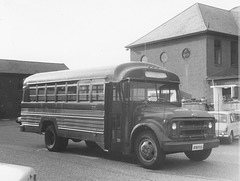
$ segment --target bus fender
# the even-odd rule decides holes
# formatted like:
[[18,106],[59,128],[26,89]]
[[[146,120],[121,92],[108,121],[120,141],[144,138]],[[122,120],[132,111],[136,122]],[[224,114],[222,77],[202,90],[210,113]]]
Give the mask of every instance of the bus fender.
[[40,132],[42,133],[45,132],[48,126],[50,125],[54,125],[56,131],[57,131],[56,127],[57,129],[57,123],[55,118],[49,117],[42,117],[40,121],[40,126],[39,124],[40,128]]
[[140,123],[136,125],[135,126],[132,130],[130,136],[130,141],[131,149],[133,152],[134,144],[135,140],[140,133],[146,130],[150,130],[153,131],[157,138],[159,142],[161,148],[163,148],[163,144],[164,138],[165,137],[167,136],[164,136],[164,131],[163,127],[159,123],[155,123],[154,119],[153,121],[152,119],[150,123],[150,119],[147,123]]

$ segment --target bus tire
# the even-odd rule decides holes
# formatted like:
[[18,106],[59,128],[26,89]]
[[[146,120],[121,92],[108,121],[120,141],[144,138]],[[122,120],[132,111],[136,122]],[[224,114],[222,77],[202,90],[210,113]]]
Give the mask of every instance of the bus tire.
[[66,138],[64,138],[57,136],[57,134],[53,125],[51,125],[47,127],[45,134],[45,145],[48,150],[53,152],[62,151],[67,148],[68,143],[68,139]]
[[227,139],[227,144],[232,144],[233,142],[233,133],[232,130],[228,138]]
[[183,152],[185,153],[185,154],[190,160],[195,161],[202,161],[208,158],[211,153],[212,149],[205,149],[207,150],[192,151]]
[[163,165],[164,162],[166,157],[165,153],[164,153],[160,147],[160,145],[154,133],[150,131],[146,131],[138,135],[134,144],[134,150],[137,158],[139,162],[144,168],[151,169],[156,169]]

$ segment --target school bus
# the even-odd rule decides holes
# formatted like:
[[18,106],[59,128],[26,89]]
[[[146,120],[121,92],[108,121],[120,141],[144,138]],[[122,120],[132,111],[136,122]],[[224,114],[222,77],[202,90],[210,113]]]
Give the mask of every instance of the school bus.
[[115,153],[124,155],[131,154],[135,154],[140,164],[146,168],[155,169],[163,165],[166,155],[171,153],[184,152],[190,160],[200,161],[205,159],[210,155],[212,148],[219,146],[219,141],[215,135],[215,118],[204,111],[195,111],[181,108],[179,85],[179,79],[177,75],[155,64],[136,62],[130,62],[115,66],[98,69],[84,70],[67,70],[35,74],[25,79],[23,90],[23,100],[21,104],[21,116],[19,119],[21,131],[44,134],[46,148],[50,151],[61,151],[67,148],[69,138],[74,141],[84,140],[88,146],[93,148],[97,146],[110,153]]

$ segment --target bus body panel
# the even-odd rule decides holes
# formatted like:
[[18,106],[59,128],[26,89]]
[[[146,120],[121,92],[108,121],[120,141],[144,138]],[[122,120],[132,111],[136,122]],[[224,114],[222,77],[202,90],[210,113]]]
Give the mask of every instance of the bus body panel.
[[91,105],[87,104],[63,103],[22,103],[21,120],[21,125],[25,131],[29,130],[31,132],[43,133],[46,129],[46,125],[53,124],[59,136],[68,138],[88,140],[98,142],[104,149],[104,106],[101,104],[95,104],[97,103]]

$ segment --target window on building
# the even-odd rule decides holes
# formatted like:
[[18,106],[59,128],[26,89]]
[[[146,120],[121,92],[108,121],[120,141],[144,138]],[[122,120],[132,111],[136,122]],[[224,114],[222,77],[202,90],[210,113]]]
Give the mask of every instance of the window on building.
[[224,101],[226,101],[231,100],[231,88],[222,88],[222,93]]
[[214,40],[214,61],[215,65],[221,65],[222,63],[222,58],[221,53],[222,55],[221,50],[221,41],[219,40]]
[[236,41],[232,41],[231,44],[231,65],[234,66],[238,66],[238,42]]
[[239,95],[240,91],[240,87],[236,86],[235,88],[234,86],[234,92],[233,90],[234,96],[233,94],[233,99],[239,100],[240,96]]
[[140,61],[143,62],[148,62],[148,60],[147,56],[144,55],[142,56]]
[[168,58],[168,56],[166,52],[164,52],[160,54],[160,61],[164,64],[167,62]]

